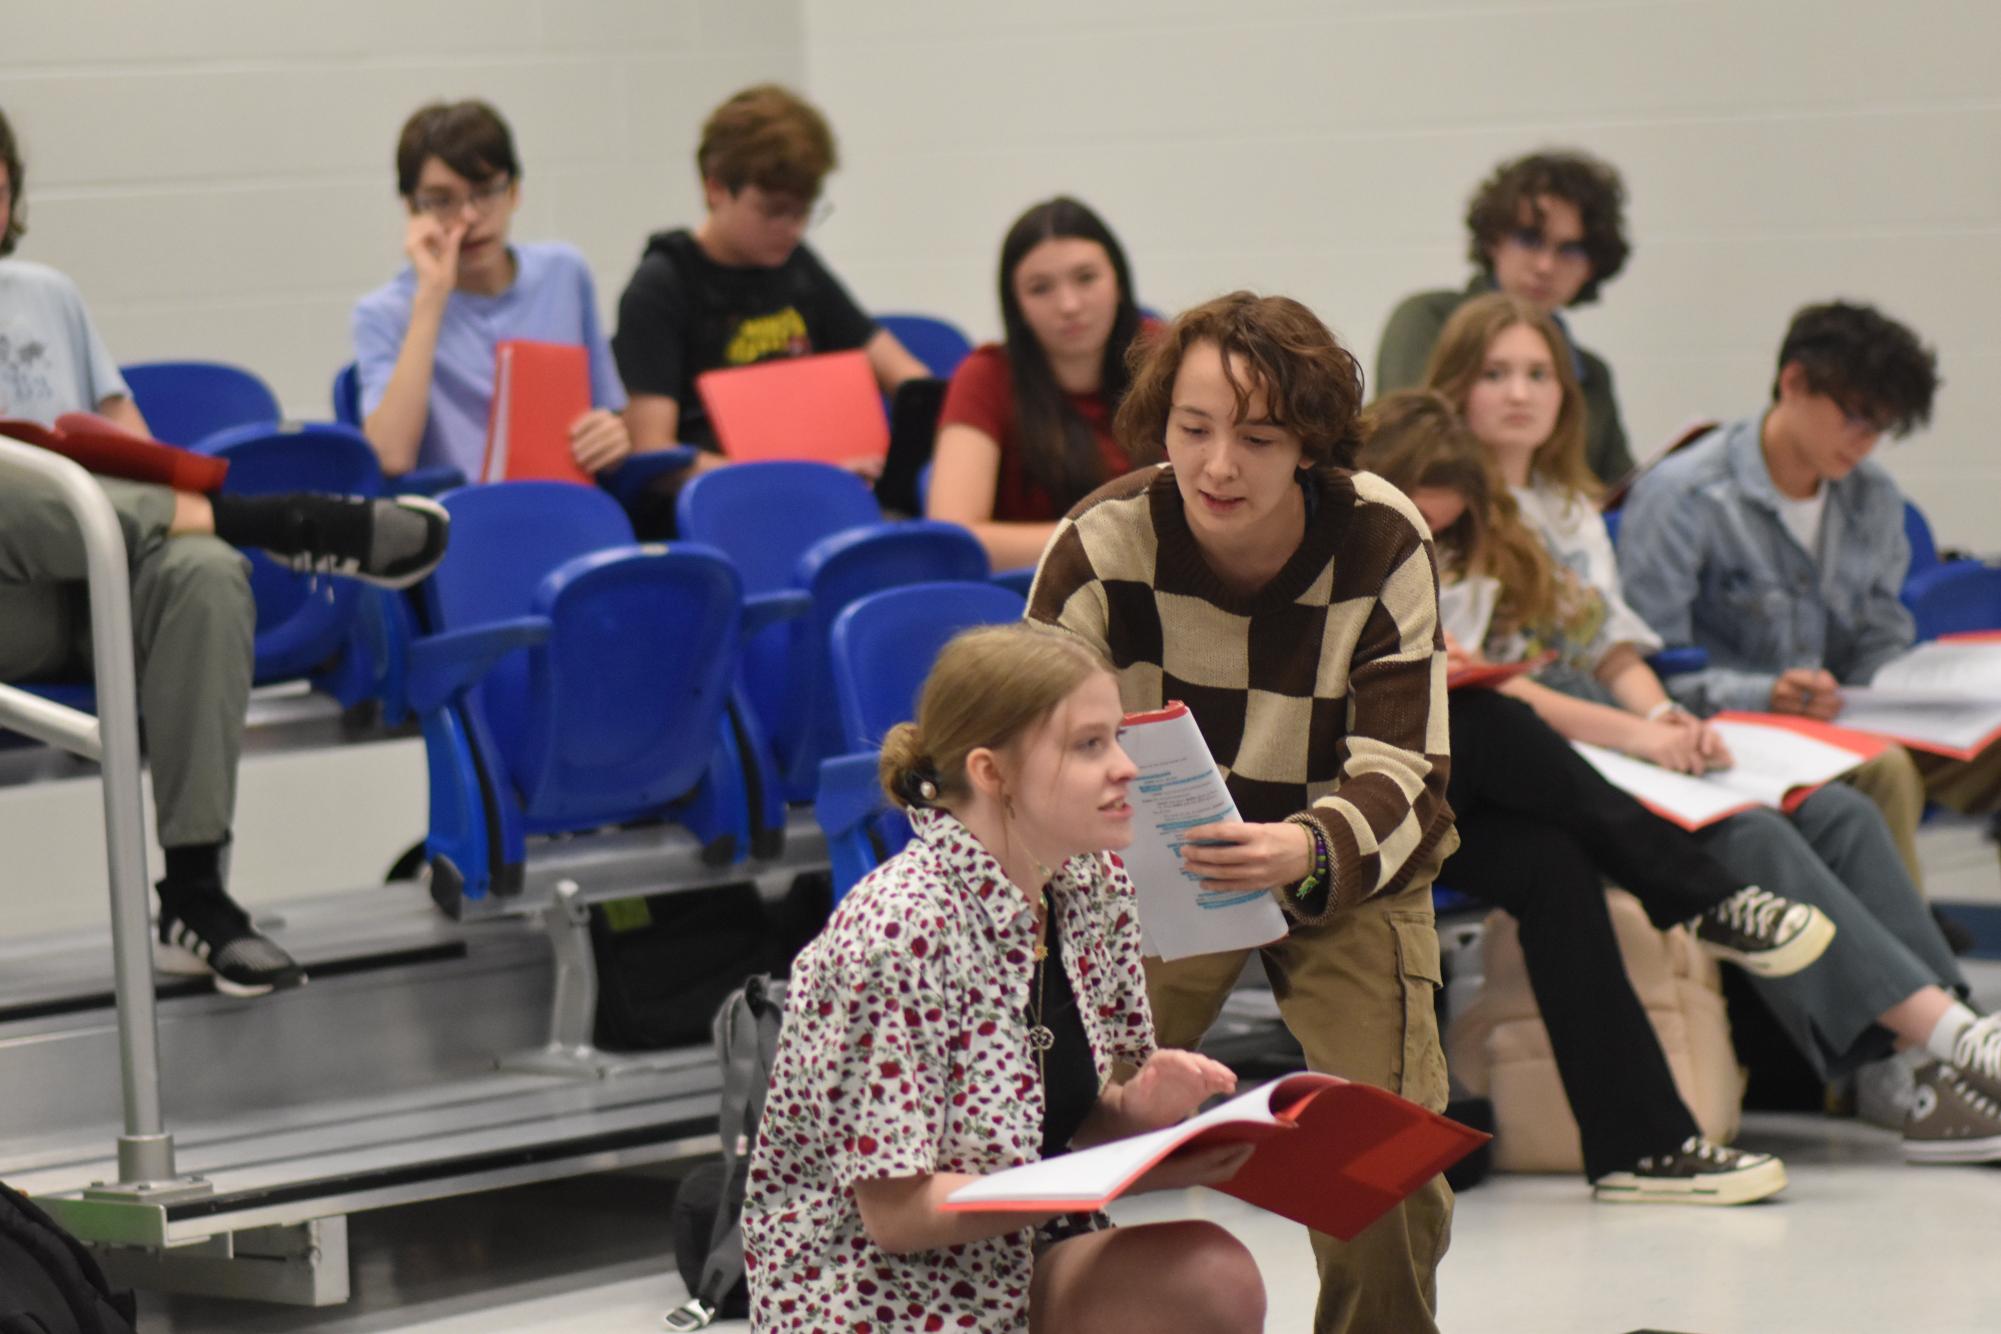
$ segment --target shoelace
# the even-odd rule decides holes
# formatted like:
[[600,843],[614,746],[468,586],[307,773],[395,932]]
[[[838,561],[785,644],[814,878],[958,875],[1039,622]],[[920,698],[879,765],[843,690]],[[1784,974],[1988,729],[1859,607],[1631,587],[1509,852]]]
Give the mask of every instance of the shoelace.
[[1977,1072],[1991,1079],[2001,1080],[2001,1014],[1991,1014],[1978,1020],[1962,1031],[1955,1045],[1953,1063],[1961,1068]]
[[1718,905],[1717,910],[1728,923],[1739,930],[1761,939],[1768,939],[1773,935],[1783,914],[1791,905],[1789,901],[1762,889],[1750,886]]

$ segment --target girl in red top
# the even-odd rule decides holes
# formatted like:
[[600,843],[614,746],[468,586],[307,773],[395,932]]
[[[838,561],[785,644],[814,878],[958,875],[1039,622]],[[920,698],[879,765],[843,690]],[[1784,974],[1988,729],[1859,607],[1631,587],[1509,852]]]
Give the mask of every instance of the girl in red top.
[[1142,326],[1125,254],[1106,224],[1082,202],[1059,196],[1030,209],[1012,225],[1002,245],[999,283],[1006,344],[978,347],[953,375],[942,410],[926,510],[928,517],[965,524],[981,540],[996,570],[1033,565],[1059,519],[1075,502],[1133,464],[1111,433],[1111,418],[1129,382],[1125,353]]

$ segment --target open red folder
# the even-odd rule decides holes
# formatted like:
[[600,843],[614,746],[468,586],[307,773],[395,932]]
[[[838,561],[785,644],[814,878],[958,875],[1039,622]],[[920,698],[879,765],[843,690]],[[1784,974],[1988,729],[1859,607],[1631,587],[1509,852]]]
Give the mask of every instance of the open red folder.
[[1494,688],[1515,677],[1527,675],[1539,670],[1555,658],[1554,653],[1546,653],[1535,658],[1506,664],[1486,663],[1462,668],[1448,673],[1447,690]]
[[125,430],[94,414],[72,413],[60,415],[53,428],[26,420],[0,419],[0,434],[64,455],[95,474],[164,485],[183,491],[211,493],[220,487],[228,470],[227,460],[179,448]]
[[857,350],[797,357],[778,358],[748,366],[705,372],[695,382],[723,452],[733,460],[813,460],[837,464],[860,458],[883,459],[889,447],[889,428],[877,382],[865,351]]
[[506,340],[496,346],[494,390],[490,408],[488,442],[479,480],[483,482],[510,480],[552,480],[591,484],[591,478],[576,464],[571,450],[570,427],[592,408],[588,353],[583,346],[523,340]]
[[1317,1073],[1301,1073],[1265,1084],[1178,1125],[983,1177],[953,1192],[941,1206],[948,1211],[1078,1212],[1102,1209],[1169,1154],[1241,1143],[1257,1144],[1256,1151],[1232,1180],[1215,1188],[1320,1232],[1349,1241],[1405,1197],[1491,1138],[1380,1088]]

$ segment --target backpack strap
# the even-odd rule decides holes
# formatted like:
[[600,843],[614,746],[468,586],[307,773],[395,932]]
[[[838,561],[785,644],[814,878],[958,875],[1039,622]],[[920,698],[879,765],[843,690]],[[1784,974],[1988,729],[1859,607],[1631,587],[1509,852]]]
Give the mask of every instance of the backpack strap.
[[690,1302],[666,1316],[667,1328],[678,1331],[703,1329],[714,1320],[732,1289],[744,1278],[745,1267],[741,1223],[750,1159],[764,1108],[782,1024],[786,981],[758,974],[749,980],[720,1007],[712,1029],[723,1077],[718,1126],[725,1177],[701,1279]]

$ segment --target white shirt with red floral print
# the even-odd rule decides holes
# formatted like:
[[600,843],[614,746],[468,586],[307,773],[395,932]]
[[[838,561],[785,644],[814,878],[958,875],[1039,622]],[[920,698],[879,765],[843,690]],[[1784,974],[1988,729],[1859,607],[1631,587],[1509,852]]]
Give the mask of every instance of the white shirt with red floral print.
[[[1029,1228],[945,1249],[896,1256],[873,1245],[863,1226],[851,1182],[939,1173],[986,1174],[1038,1160],[1045,1096],[1025,1017],[1034,970],[1035,918],[1025,897],[967,828],[945,811],[912,811],[916,839],[858,884],[794,966],[778,1055],[748,1179],[743,1224],[753,1330],[856,1333],[1026,1330],[1034,1232]],[[1099,854],[1071,859],[1048,885],[1063,941],[1061,956],[1074,989],[1101,1084],[1118,1061],[1141,1065],[1154,1050],[1133,888],[1116,856]]]

